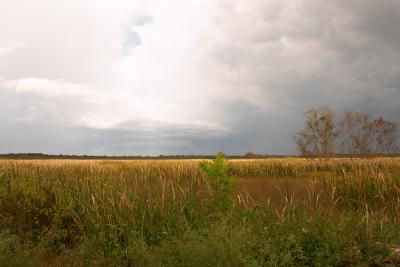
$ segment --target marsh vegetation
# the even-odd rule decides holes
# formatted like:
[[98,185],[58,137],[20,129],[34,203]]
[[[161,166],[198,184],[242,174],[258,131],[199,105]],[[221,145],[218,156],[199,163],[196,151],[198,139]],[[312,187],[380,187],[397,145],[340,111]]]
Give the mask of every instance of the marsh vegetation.
[[226,160],[220,153],[214,161],[180,160],[119,161],[101,160],[1,160],[0,165],[0,266],[7,266],[261,266],[338,266],[399,264],[397,256],[392,252],[400,242],[400,158],[350,159],[284,159]]

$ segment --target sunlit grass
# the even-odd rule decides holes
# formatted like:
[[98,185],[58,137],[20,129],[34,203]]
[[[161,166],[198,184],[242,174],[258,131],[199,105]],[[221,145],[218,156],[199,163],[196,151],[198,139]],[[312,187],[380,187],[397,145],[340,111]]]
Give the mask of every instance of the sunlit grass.
[[[351,261],[369,263],[387,257],[391,245],[400,243],[399,215],[400,211],[400,158],[351,159],[305,159],[291,158],[287,159],[228,160],[229,169],[227,175],[235,177],[235,188],[221,189],[225,197],[218,197],[219,187],[202,171],[198,160],[147,160],[139,161],[71,160],[0,160],[0,228],[12,240],[21,240],[21,252],[24,257],[33,258],[37,265],[46,265],[45,257],[64,264],[86,265],[87,257],[106,265],[128,264],[143,259],[142,265],[189,265],[189,248],[200,249],[196,257],[211,257],[209,262],[220,266],[223,259],[231,261],[232,265],[283,265],[307,265],[313,261],[323,264],[347,264]],[[354,258],[349,251],[354,246],[361,250],[361,257]],[[221,257],[221,262],[210,260],[214,257]],[[201,246],[202,242],[209,242],[208,247]],[[377,242],[383,246],[378,249]],[[336,236],[339,240],[330,240]],[[4,250],[3,254],[12,253]]]

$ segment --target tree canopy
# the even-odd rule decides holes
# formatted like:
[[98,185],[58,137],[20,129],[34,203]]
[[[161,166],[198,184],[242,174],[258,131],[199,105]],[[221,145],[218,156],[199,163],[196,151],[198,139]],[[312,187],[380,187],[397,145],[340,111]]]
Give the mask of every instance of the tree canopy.
[[399,152],[398,138],[397,133],[397,126],[396,122],[387,120],[381,116],[373,118],[366,114],[359,112],[347,111],[342,117],[336,118],[335,114],[327,107],[322,106],[309,110],[304,114],[306,119],[305,128],[295,134],[294,139],[301,154],[307,156],[329,156],[335,154],[360,155],[383,154],[394,154]]

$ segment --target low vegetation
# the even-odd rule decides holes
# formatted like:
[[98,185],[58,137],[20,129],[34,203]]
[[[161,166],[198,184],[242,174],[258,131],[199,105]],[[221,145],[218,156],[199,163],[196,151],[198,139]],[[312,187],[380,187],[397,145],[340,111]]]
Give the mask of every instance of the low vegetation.
[[400,158],[342,159],[270,159],[226,160],[221,152],[213,161],[184,160],[124,161],[98,160],[0,160],[0,266],[233,266],[397,266],[400,262],[396,251],[400,244]]

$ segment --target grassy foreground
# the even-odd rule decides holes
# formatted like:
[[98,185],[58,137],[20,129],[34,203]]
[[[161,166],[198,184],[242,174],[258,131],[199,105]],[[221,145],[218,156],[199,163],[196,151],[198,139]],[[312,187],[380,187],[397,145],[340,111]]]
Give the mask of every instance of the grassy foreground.
[[371,266],[396,266],[400,264],[400,159],[395,158],[371,159],[334,159],[328,160],[278,159],[217,161],[201,164],[194,160],[147,161],[11,160],[0,160],[0,266]]

